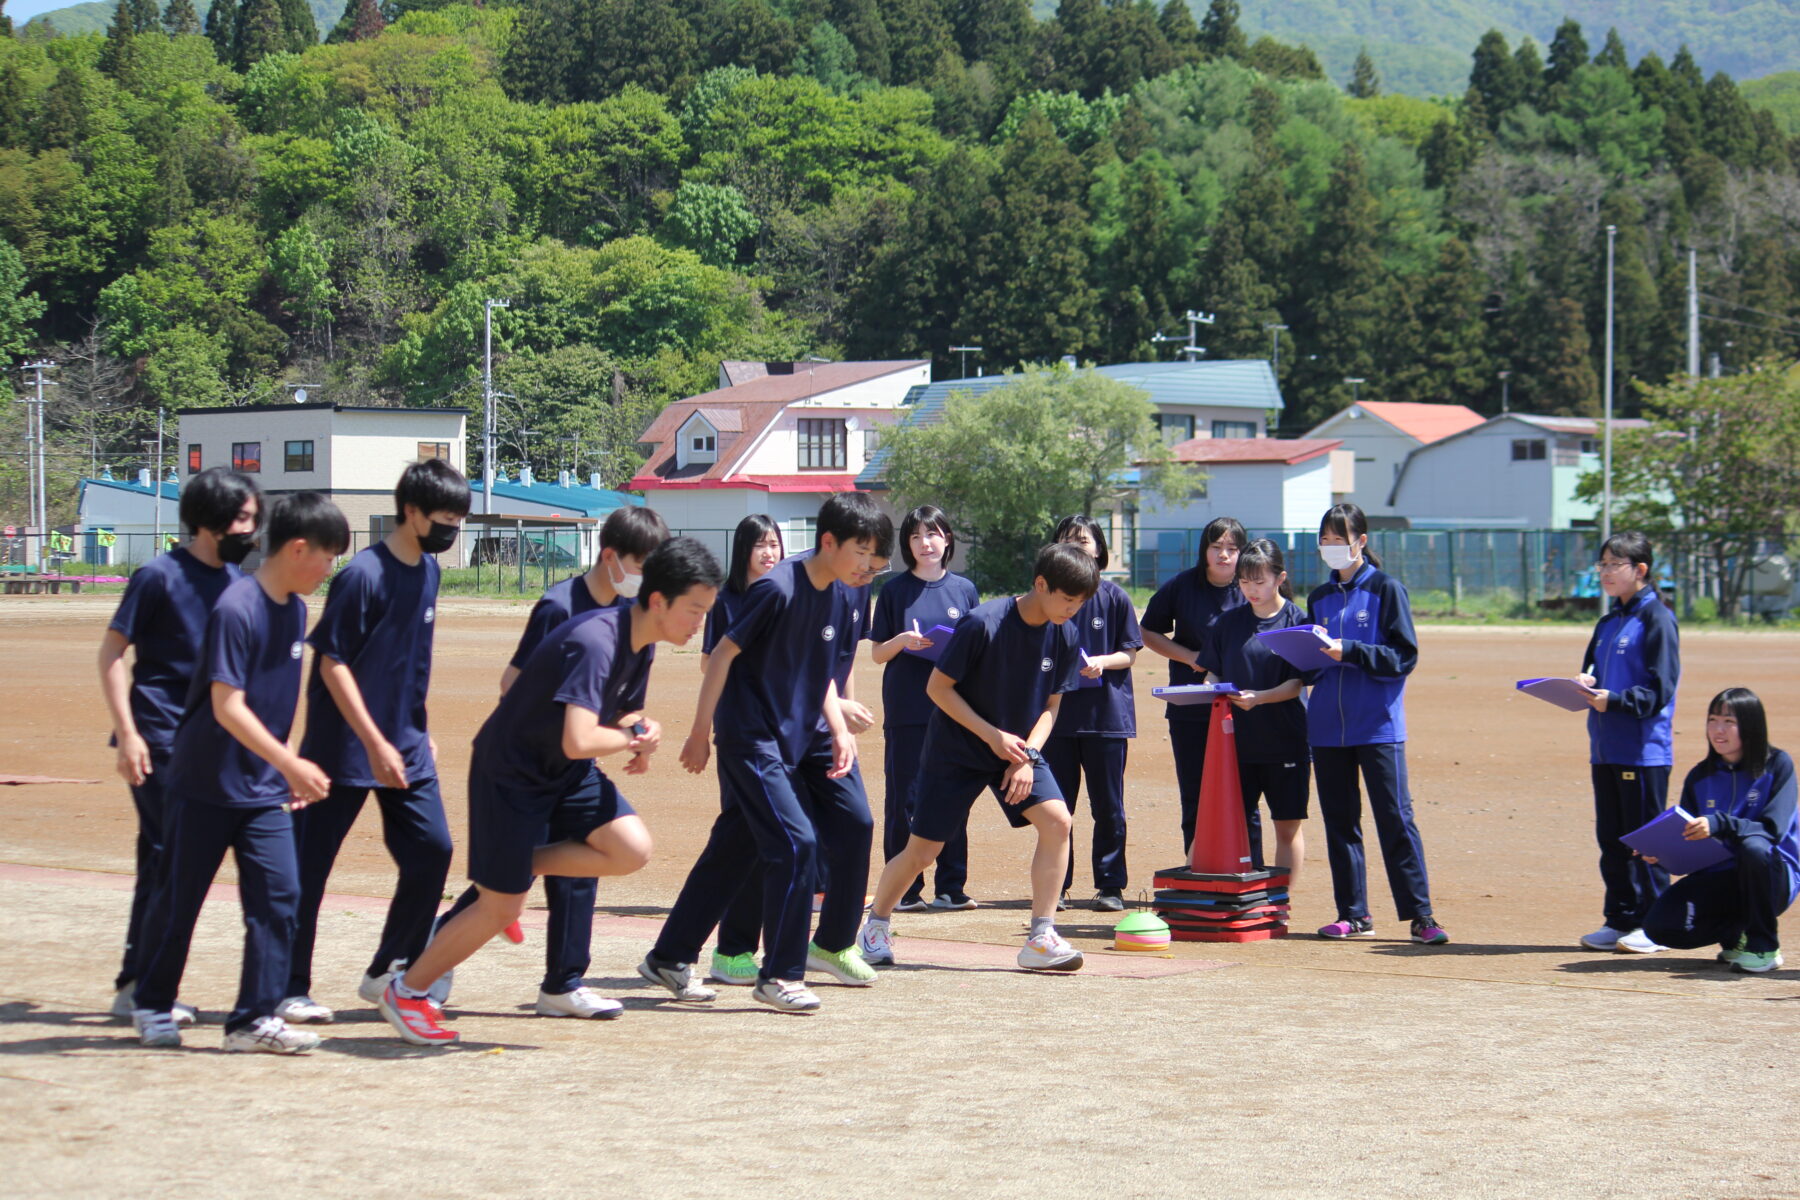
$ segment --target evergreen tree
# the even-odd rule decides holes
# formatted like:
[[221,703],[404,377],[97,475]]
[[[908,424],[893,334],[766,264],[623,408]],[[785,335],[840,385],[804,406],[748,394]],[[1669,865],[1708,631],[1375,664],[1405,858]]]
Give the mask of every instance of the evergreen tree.
[[135,31],[129,0],[117,0],[111,21],[96,64],[102,72],[121,79],[130,67]]
[[1340,151],[1317,209],[1317,223],[1298,275],[1299,320],[1295,325],[1295,340],[1308,348],[1312,356],[1296,374],[1300,389],[1297,423],[1309,427],[1348,402],[1350,390],[1342,381],[1349,376],[1367,380],[1371,396],[1388,395],[1392,381],[1382,377],[1383,342],[1398,338],[1386,276],[1376,250],[1377,211],[1360,148],[1351,140]]
[[1269,344],[1267,325],[1280,323],[1275,287],[1266,280],[1256,261],[1246,252],[1244,227],[1239,213],[1229,206],[1211,230],[1208,246],[1199,266],[1204,310],[1215,315],[1215,323],[1205,334],[1210,358],[1259,358],[1268,356]]
[[1033,54],[1038,31],[1029,0],[959,0],[949,6],[953,33],[962,56],[967,63],[988,62],[1003,91],[1010,93],[1018,90],[1024,83]]
[[348,35],[348,40],[357,42],[369,40],[380,35],[387,23],[380,10],[377,0],[358,0],[355,6],[353,23]]
[[1089,258],[1086,249],[1089,218],[1083,203],[1088,187],[1088,173],[1059,139],[1045,114],[1034,110],[1004,149],[992,199],[983,209],[984,224],[976,237],[964,313],[994,362],[1052,362],[1066,354],[1091,355],[1098,341],[1098,298],[1089,279]]
[[1150,337],[1158,328],[1169,328],[1182,304],[1176,293],[1178,276],[1189,259],[1189,212],[1174,171],[1159,153],[1142,154],[1120,169],[1111,212],[1096,212],[1096,277],[1099,283],[1103,355],[1110,361],[1128,361],[1146,354]]
[[294,53],[300,53],[319,42],[317,26],[307,0],[279,0],[281,24],[285,44],[283,48]]
[[1352,98],[1367,99],[1380,95],[1381,81],[1376,68],[1365,47],[1360,49],[1354,63],[1352,77],[1348,90]]
[[12,37],[14,32],[12,19],[4,13],[5,0],[0,0],[0,36]]
[[1508,49],[1506,39],[1500,31],[1490,29],[1480,40],[1474,52],[1470,80],[1470,91],[1478,97],[1488,131],[1497,130],[1505,114],[1525,100],[1526,89],[1519,75],[1519,64]]
[[240,71],[246,71],[257,62],[269,55],[289,50],[288,34],[284,24],[280,0],[244,0],[238,19],[238,27],[233,49],[235,67]]
[[1248,54],[1247,39],[1239,24],[1241,9],[1238,0],[1211,0],[1207,12],[1200,25],[1200,45],[1203,56],[1209,59],[1227,58],[1242,61]]
[[1593,60],[1596,65],[1627,71],[1630,67],[1624,42],[1616,27],[1610,27],[1602,48],[1595,56]]
[[1109,88],[1116,93],[1127,93],[1141,80],[1160,76],[1175,68],[1175,58],[1157,22],[1157,14],[1151,0],[1114,0],[1107,9],[1108,30],[1095,56],[1095,81],[1102,92]]
[[1520,353],[1513,367],[1512,387],[1515,411],[1530,411],[1543,415],[1597,416],[1600,412],[1600,381],[1593,365],[1592,345],[1580,306],[1565,296],[1545,301],[1538,312],[1525,324]]
[[1701,145],[1708,152],[1728,164],[1747,167],[1756,164],[1760,144],[1750,107],[1729,75],[1718,71],[1705,85],[1701,98]]
[[517,32],[504,57],[501,74],[509,92],[518,99],[557,106],[582,98],[585,30],[577,0],[531,0],[522,7]]
[[171,36],[180,36],[196,34],[201,31],[201,23],[192,0],[170,0],[160,17],[163,30]]
[[234,60],[236,37],[237,9],[231,0],[213,0],[204,19],[203,33],[213,45],[214,53],[220,62],[229,63]]
[[1549,49],[1548,62],[1543,75],[1545,84],[1551,88],[1567,85],[1579,68],[1587,64],[1589,60],[1588,46],[1579,24],[1574,18],[1566,17],[1556,31]]
[[883,14],[888,34],[891,66],[891,81],[898,85],[921,85],[933,75],[942,54],[956,51],[949,22],[938,0],[885,0]]
[[52,83],[39,97],[36,125],[36,148],[41,149],[76,146],[88,136],[90,122],[88,89],[85,77],[80,68],[65,62],[60,66]]
[[0,64],[0,147],[25,147],[27,143],[28,125],[27,96],[25,82],[14,58],[9,57]]
[[1792,360],[1800,341],[1793,328],[1796,315],[1794,272],[1794,252],[1779,239],[1761,234],[1746,239],[1737,258],[1738,272],[1734,289],[1738,306],[1731,309],[1733,317],[1743,323],[1731,328],[1731,367],[1740,370],[1765,357],[1778,356]]
[[1490,389],[1494,369],[1485,349],[1487,331],[1484,313],[1487,280],[1468,245],[1455,237],[1445,240],[1433,272],[1422,277],[1415,304],[1422,335],[1420,399],[1479,405],[1479,401]]
[[1479,113],[1471,114],[1466,110],[1460,117],[1440,119],[1421,142],[1418,153],[1424,169],[1424,182],[1428,188],[1447,189],[1473,164],[1488,134],[1484,119]]
[[1101,69],[1101,56],[1109,40],[1111,23],[1103,0],[1061,0],[1056,11],[1052,41],[1055,69],[1051,82],[1055,90],[1076,92],[1090,99],[1099,95],[1105,83]]
[[1540,109],[1544,109],[1544,76],[1545,70],[1542,56],[1535,42],[1530,37],[1522,39],[1515,53],[1516,74],[1521,90],[1521,103]]
[[1158,18],[1158,24],[1177,66],[1199,61],[1202,56],[1200,31],[1187,0],[1166,0]]
[[1266,34],[1250,45],[1243,61],[1245,65],[1271,78],[1282,79],[1323,81],[1327,76],[1317,57],[1309,47],[1280,42]]
[[886,84],[892,76],[892,68],[888,32],[876,0],[832,0],[826,19],[849,40],[856,51],[856,68],[862,75]]

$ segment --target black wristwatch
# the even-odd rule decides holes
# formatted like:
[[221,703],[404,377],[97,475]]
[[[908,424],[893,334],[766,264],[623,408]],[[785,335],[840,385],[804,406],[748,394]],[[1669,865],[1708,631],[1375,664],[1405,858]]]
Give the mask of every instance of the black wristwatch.
[[1035,765],[1042,766],[1045,761],[1040,751],[1027,745],[1026,750],[1027,761]]

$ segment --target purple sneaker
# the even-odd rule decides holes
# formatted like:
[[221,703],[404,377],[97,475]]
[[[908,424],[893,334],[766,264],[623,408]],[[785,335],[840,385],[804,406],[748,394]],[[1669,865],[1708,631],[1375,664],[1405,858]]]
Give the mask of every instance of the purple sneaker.
[[1342,918],[1318,929],[1316,934],[1323,938],[1338,940],[1356,937],[1373,936],[1373,926],[1371,918]]
[[1441,945],[1449,942],[1449,935],[1436,921],[1434,917],[1429,915],[1415,919],[1411,922],[1411,941],[1424,945]]

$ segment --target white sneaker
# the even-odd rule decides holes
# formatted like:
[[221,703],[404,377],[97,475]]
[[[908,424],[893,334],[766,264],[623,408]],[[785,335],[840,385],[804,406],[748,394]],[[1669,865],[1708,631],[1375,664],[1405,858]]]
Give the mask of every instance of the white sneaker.
[[540,991],[535,1007],[536,1014],[546,1016],[597,1019],[612,1019],[622,1015],[623,1007],[620,1002],[602,996],[590,987],[580,986],[567,993],[557,994]]
[[[119,989],[116,994],[110,1010],[110,1015],[123,1021],[132,1022],[136,1011],[134,999],[136,983],[132,982]],[[198,1014],[194,1008],[178,1001],[174,1006],[171,1014],[177,1026],[183,1028],[193,1025],[197,1022]]]
[[325,1024],[332,1023],[335,1015],[333,1010],[303,995],[285,998],[276,1006],[275,1017],[286,1023],[301,1024]]
[[157,1012],[152,1010],[134,1010],[131,1014],[132,1025],[137,1032],[142,1046],[153,1048],[179,1048],[182,1044],[181,1034],[173,1014]]
[[1651,954],[1663,951],[1668,948],[1652,941],[1641,928],[1619,937],[1616,944],[1616,949],[1623,952],[1639,954]]
[[1055,929],[1051,928],[1036,936],[1028,939],[1016,958],[1021,967],[1030,970],[1068,972],[1079,970],[1084,963],[1084,955],[1064,939]]
[[815,1012],[820,1008],[820,1000],[802,981],[770,979],[759,983],[751,995],[755,1000],[781,1012],[804,1014]]
[[1620,939],[1625,936],[1626,932],[1604,925],[1599,929],[1578,939],[1581,946],[1598,951],[1616,951]]
[[637,967],[640,976],[669,990],[675,999],[682,1002],[708,1002],[716,999],[718,992],[693,981],[691,964],[683,963],[670,967],[655,966],[648,955]]
[[403,974],[408,965],[407,960],[397,959],[391,962],[387,971],[379,975],[365,975],[358,984],[358,997],[371,1004],[377,1004],[389,982],[399,974]]
[[895,963],[893,951],[893,940],[890,923],[871,919],[864,924],[858,935],[857,946],[865,963],[872,965],[891,965]]
[[316,1049],[322,1040],[314,1033],[294,1028],[278,1016],[267,1016],[258,1019],[250,1025],[225,1034],[222,1048],[227,1052],[258,1052],[282,1054],[297,1054]]

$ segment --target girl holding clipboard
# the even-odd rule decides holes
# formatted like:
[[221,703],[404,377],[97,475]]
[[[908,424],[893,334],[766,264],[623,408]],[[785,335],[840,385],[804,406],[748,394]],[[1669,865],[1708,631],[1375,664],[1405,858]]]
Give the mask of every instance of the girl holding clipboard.
[[1690,949],[1716,942],[1722,947],[1717,959],[1742,972],[1763,973],[1782,967],[1776,921],[1800,893],[1800,815],[1797,811],[1795,767],[1788,753],[1769,745],[1765,710],[1757,694],[1735,686],[1719,693],[1709,705],[1706,726],[1709,753],[1685,778],[1680,805],[1692,817],[1682,835],[1689,841],[1715,838],[1733,852],[1733,859],[1686,875],[1665,889],[1645,914],[1642,932],[1660,946]]
[[1417,646],[1406,588],[1385,573],[1369,549],[1366,515],[1353,503],[1330,507],[1320,525],[1319,550],[1332,575],[1307,597],[1308,621],[1325,628],[1332,643],[1323,652],[1336,664],[1309,672],[1308,726],[1320,806],[1324,820],[1338,919],[1317,931],[1328,940],[1374,935],[1368,908],[1358,775],[1366,786],[1392,894],[1401,920],[1410,920],[1413,943],[1443,945],[1450,936],[1433,917],[1422,843],[1413,815],[1405,756],[1406,728],[1403,701],[1405,682],[1417,662]]

